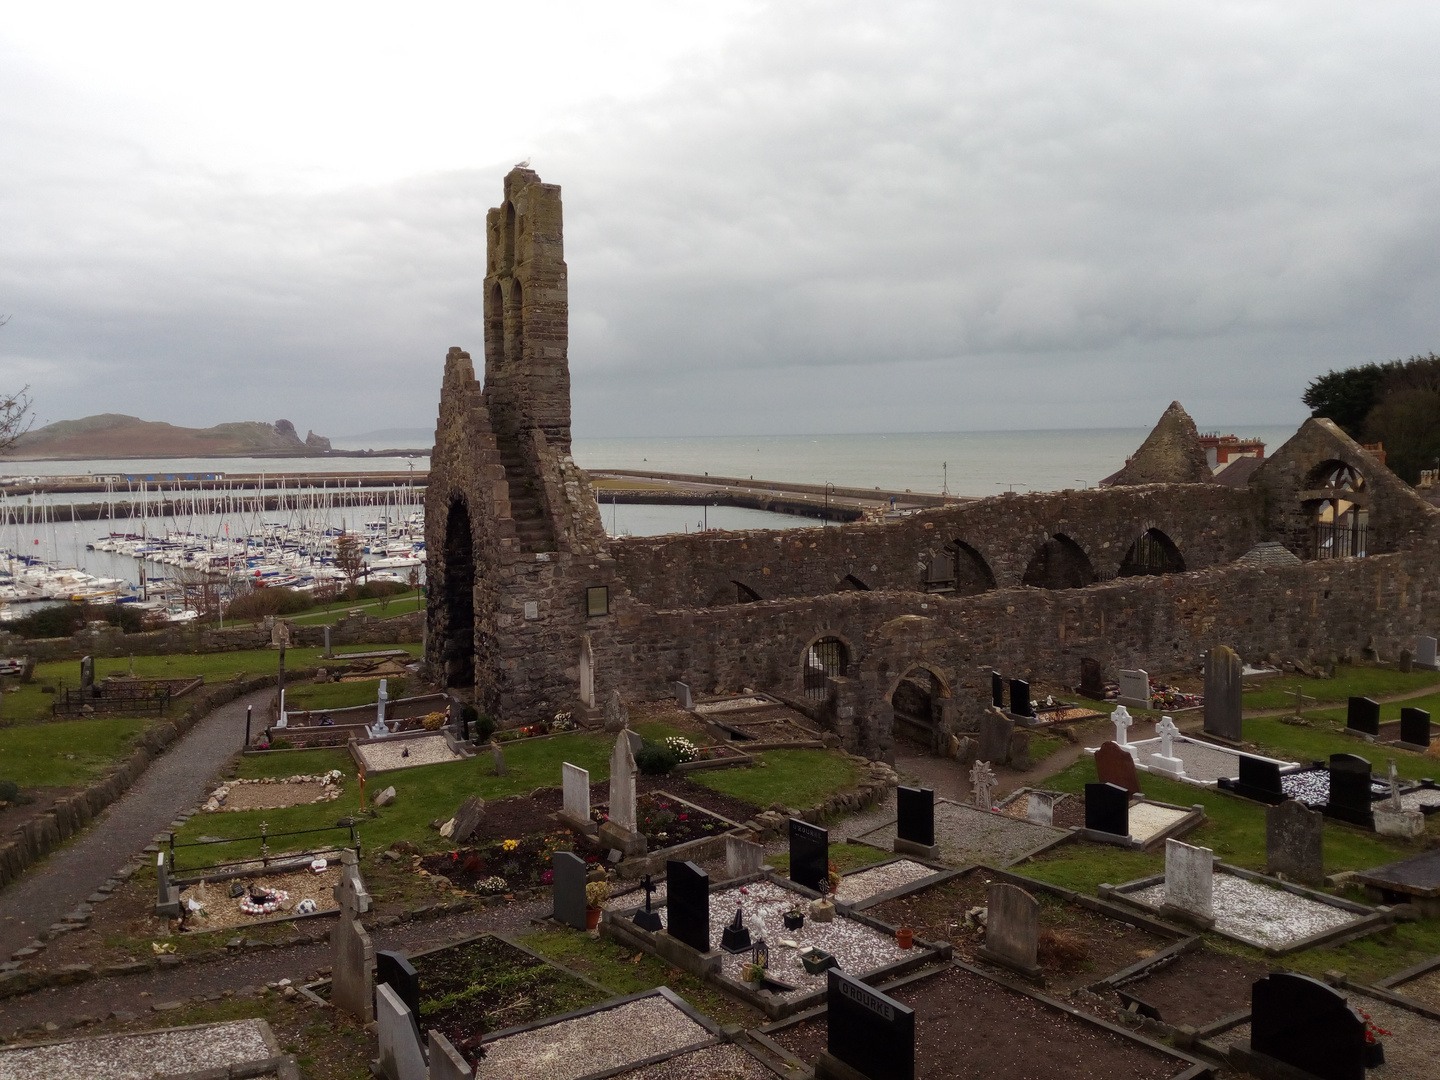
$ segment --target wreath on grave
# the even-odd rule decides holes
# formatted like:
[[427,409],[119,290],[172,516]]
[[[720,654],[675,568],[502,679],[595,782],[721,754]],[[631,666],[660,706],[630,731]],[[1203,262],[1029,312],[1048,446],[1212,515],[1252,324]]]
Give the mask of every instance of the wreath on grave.
[[241,898],[239,902],[240,911],[249,915],[268,915],[279,909],[282,903],[288,899],[288,893],[283,890],[272,890],[267,892],[253,892]]

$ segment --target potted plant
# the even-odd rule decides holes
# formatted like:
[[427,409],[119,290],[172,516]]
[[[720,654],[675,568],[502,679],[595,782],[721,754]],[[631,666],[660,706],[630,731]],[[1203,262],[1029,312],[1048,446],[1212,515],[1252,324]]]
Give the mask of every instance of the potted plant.
[[797,904],[783,914],[783,923],[786,930],[794,931],[802,928],[804,924],[804,915]]
[[802,965],[806,972],[812,975],[821,974],[831,967],[836,965],[835,957],[826,951],[813,946],[801,951],[798,955]]
[[767,976],[766,968],[762,965],[757,963],[747,963],[742,966],[741,973],[744,981],[756,984],[763,984]]
[[896,929],[895,938],[897,947],[903,950],[909,950],[913,945],[913,929],[907,925],[901,925]]
[[587,920],[587,928],[592,931],[597,928],[601,917],[604,903],[610,898],[610,884],[606,881],[601,880],[587,883],[585,889],[587,908],[586,914]]

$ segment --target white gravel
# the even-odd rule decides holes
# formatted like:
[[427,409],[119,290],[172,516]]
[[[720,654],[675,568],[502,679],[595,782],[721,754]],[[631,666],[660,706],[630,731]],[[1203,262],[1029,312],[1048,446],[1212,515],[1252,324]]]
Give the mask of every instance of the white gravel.
[[[934,810],[935,838],[945,862],[960,865],[972,862],[983,862],[1002,867],[1016,861],[1028,852],[1064,835],[1063,830],[1037,825],[994,811],[981,811],[967,805],[937,799]],[[862,835],[865,842],[892,850],[896,825],[893,821]]]
[[151,1080],[154,1076],[193,1072],[268,1058],[275,1054],[266,1038],[269,1026],[262,1020],[252,1019],[185,1029],[78,1040],[50,1046],[0,1049],[0,1080]]
[[[1216,929],[1260,946],[1285,947],[1315,934],[1362,920],[1362,915],[1230,874],[1216,872],[1214,876],[1213,901]],[[1165,886],[1163,882],[1128,896],[1136,901],[1159,908],[1165,901]]]
[[735,1045],[723,1044],[678,1055],[663,1062],[620,1074],[614,1080],[775,1080],[775,1075]]
[[738,710],[755,709],[776,703],[762,697],[743,697],[718,701],[699,703],[695,705],[694,712],[700,715],[732,712]]
[[1440,789],[1428,788],[1419,788],[1401,795],[1401,802],[1404,809],[1409,810],[1422,810],[1428,807],[1440,805]]
[[1129,806],[1129,836],[1143,843],[1185,817],[1191,811],[1164,807],[1142,801]]
[[710,1033],[661,996],[643,998],[618,1007],[520,1033],[485,1044],[486,1054],[475,1071],[476,1080],[568,1080],[637,1062],[656,1055],[695,1045],[711,1038]]
[[934,875],[938,872],[925,865],[909,860],[899,860],[891,863],[844,875],[834,898],[849,903],[855,903],[880,893],[906,885]]
[[[388,771],[418,766],[463,760],[451,749],[443,734],[420,738],[360,745],[358,751],[368,773]],[[407,749],[410,756],[402,756]]]

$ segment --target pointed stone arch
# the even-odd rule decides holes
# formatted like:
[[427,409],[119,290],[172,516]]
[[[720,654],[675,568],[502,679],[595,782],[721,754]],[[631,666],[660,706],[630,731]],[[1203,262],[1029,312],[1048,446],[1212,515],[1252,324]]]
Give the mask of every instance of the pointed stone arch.
[[1086,587],[1097,580],[1097,575],[1089,557],[1078,543],[1063,533],[1056,533],[1044,542],[1033,555],[1022,577],[1021,585],[1056,590]]
[[504,340],[503,345],[503,354],[506,361],[518,363],[523,357],[524,345],[524,290],[521,282],[517,279],[513,279],[510,284],[508,295],[505,302],[503,321]]
[[954,590],[957,595],[966,596],[979,594],[994,589],[996,585],[996,579],[988,562],[978,550],[963,540],[955,539],[951,545],[951,553],[954,566],[955,580]]
[[870,587],[852,574],[847,574],[838,582],[835,588],[835,592],[860,591],[870,591]]
[[1311,557],[1315,559],[1362,557],[1367,553],[1368,539],[1369,497],[1365,478],[1358,468],[1337,458],[1320,463],[1311,470],[1301,497],[1309,523]]
[[473,686],[475,682],[475,604],[476,565],[471,518],[466,500],[461,497],[452,500],[447,509],[445,540],[445,573],[442,588],[444,639],[440,646],[446,686],[460,688]]
[[1178,547],[1168,535],[1158,528],[1149,527],[1133,541],[1122,560],[1118,570],[1118,576],[1123,577],[1184,573],[1186,569],[1185,560]]

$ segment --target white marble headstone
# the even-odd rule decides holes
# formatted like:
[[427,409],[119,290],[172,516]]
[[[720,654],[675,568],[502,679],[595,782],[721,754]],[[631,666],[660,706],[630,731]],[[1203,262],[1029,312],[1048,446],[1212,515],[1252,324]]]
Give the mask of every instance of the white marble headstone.
[[1047,826],[1053,826],[1053,797],[1047,794],[1032,791],[1028,796],[1027,811],[1027,820],[1032,823]]
[[1135,722],[1126,706],[1120,704],[1111,715],[1111,721],[1115,729],[1115,742],[1122,747],[1128,746],[1128,730]]
[[1119,691],[1118,700],[1121,705],[1134,708],[1150,709],[1150,690],[1148,672],[1142,669],[1135,670],[1122,670],[1118,673],[1119,683]]
[[590,818],[590,784],[588,771],[566,762],[562,766],[563,809],[566,814],[580,822],[588,822]]
[[1437,669],[1437,639],[1432,636],[1422,636],[1416,636],[1416,645],[1414,666],[1430,669]]
[[1213,851],[1207,848],[1191,846],[1172,839],[1166,839],[1165,905],[1205,919],[1213,919]]

